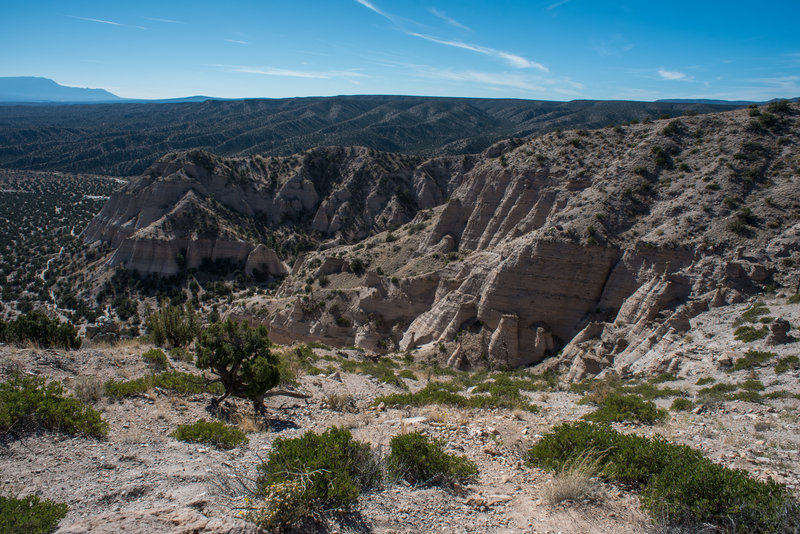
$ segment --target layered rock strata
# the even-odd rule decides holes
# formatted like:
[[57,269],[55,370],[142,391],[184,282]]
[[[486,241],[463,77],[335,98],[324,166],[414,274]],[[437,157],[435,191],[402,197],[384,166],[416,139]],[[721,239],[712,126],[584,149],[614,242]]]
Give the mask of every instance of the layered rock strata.
[[[158,260],[185,248],[184,262],[196,262],[196,246],[177,238],[175,210],[191,189],[204,208],[220,214],[215,245],[206,244],[201,254],[231,257],[245,262],[260,243],[246,240],[236,227],[249,217],[272,229],[284,227],[313,232],[321,246],[298,257],[290,271],[262,248],[257,255],[272,271],[289,273],[274,298],[258,301],[276,341],[317,340],[340,345],[357,344],[377,350],[429,350],[444,362],[463,368],[485,365],[516,367],[537,363],[561,351],[557,362],[575,379],[610,367],[626,372],[671,365],[660,346],[689,329],[692,318],[708,308],[736,302],[768,285],[795,287],[800,281],[800,210],[798,105],[791,105],[765,126],[744,111],[599,130],[556,133],[526,141],[509,141],[495,145],[479,156],[418,160],[378,154],[361,149],[321,149],[304,155],[271,176],[257,157],[232,160],[212,158],[213,168],[187,164],[186,156],[170,156],[114,197],[87,231],[87,238],[108,241],[125,264],[169,271]],[[149,253],[132,247],[152,234],[176,243],[168,252]],[[236,169],[248,169],[248,179],[236,183]],[[308,283],[325,277],[325,285]]]

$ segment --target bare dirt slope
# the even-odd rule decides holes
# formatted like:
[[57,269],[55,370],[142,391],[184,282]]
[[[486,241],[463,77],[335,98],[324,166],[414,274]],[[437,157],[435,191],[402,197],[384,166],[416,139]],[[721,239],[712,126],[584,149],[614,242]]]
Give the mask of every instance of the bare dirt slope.
[[[542,408],[538,413],[505,409],[470,409],[436,406],[395,408],[371,406],[376,396],[403,391],[355,369],[364,352],[314,349],[319,358],[313,367],[299,368],[299,389],[311,394],[311,399],[271,398],[268,419],[253,419],[251,405],[238,401],[226,405],[227,418],[249,432],[249,444],[228,451],[174,440],[167,435],[178,425],[220,415],[208,411],[209,395],[180,396],[158,389],[116,402],[104,397],[94,403],[112,426],[107,439],[99,440],[48,433],[5,438],[0,453],[3,494],[36,494],[69,504],[70,512],[61,524],[66,532],[111,531],[121,524],[149,532],[175,532],[198,520],[208,532],[246,532],[246,525],[234,520],[244,495],[238,482],[251,478],[277,436],[294,437],[308,430],[322,431],[333,425],[345,426],[385,455],[391,436],[416,429],[444,439],[448,450],[474,459],[480,470],[478,481],[458,492],[391,482],[361,497],[353,514],[332,518],[322,529],[332,532],[648,532],[654,529],[633,493],[592,479],[587,497],[552,504],[546,496],[554,483],[553,475],[523,464],[526,449],[557,423],[578,419],[593,409],[565,384],[522,395]],[[756,478],[777,480],[800,492],[800,368],[782,370],[775,365],[783,358],[800,353],[797,341],[775,347],[760,340],[745,343],[732,337],[736,321],[753,301],[698,314],[679,349],[687,363],[676,376],[657,386],[679,390],[656,399],[657,405],[667,408],[678,395],[696,402],[692,411],[674,412],[658,426],[618,425],[624,432],[659,435],[700,449],[718,463],[747,470]],[[46,376],[79,388],[92,376],[98,381],[138,377],[148,372],[141,357],[146,345],[87,348],[71,352],[0,346],[4,376],[13,371]],[[399,366],[413,371],[417,379],[398,379],[414,392],[430,380],[457,380],[452,372],[443,375],[396,355]],[[788,304],[786,296],[761,296],[770,313],[787,319],[792,326],[789,334],[797,338],[800,304]],[[736,370],[730,368],[750,350],[776,352],[767,362]],[[734,384],[732,396],[712,397],[699,391],[718,383]],[[765,388],[744,400],[733,400],[746,381],[757,381]],[[174,367],[191,370],[191,364],[173,362]],[[630,379],[622,384],[648,384]]]

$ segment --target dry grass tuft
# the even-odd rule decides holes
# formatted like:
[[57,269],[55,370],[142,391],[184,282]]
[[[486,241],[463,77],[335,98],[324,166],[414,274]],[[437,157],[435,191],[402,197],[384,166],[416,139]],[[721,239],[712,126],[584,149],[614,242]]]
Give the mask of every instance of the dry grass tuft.
[[600,456],[591,451],[578,456],[566,464],[560,471],[556,473],[553,480],[543,489],[542,494],[545,501],[551,504],[556,504],[567,500],[576,501],[582,500],[591,494],[594,485],[591,479],[597,474],[600,463]]
[[527,413],[530,413],[523,410],[520,408],[514,408],[512,411],[512,416],[516,419],[520,421],[524,421]]
[[85,376],[83,375],[76,378],[73,386],[75,397],[78,398],[81,402],[88,403],[92,403],[96,402],[102,398],[104,390],[104,384],[102,380],[95,376]]
[[326,395],[323,402],[328,405],[332,410],[340,412],[349,411],[355,411],[356,407],[353,397],[348,392],[340,393],[331,393]]
[[450,414],[440,406],[436,405],[427,407],[423,412],[426,417],[430,420],[442,424],[447,424],[450,420]]
[[249,433],[260,432],[264,430],[264,426],[263,422],[257,419],[252,415],[248,415],[240,414],[236,426],[245,433]]

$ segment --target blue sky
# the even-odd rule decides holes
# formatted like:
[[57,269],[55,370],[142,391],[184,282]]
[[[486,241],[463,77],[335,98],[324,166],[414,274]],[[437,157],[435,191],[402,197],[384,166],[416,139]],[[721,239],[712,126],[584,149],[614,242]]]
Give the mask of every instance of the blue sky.
[[560,100],[605,99],[713,98],[758,100],[800,96],[800,1],[627,1],[567,0],[423,1],[355,0],[235,1],[42,1],[5,2],[0,19],[0,76],[44,76],[66,85],[104,88],[126,98],[166,98],[201,94],[222,97],[281,97],[351,94],[400,94]]

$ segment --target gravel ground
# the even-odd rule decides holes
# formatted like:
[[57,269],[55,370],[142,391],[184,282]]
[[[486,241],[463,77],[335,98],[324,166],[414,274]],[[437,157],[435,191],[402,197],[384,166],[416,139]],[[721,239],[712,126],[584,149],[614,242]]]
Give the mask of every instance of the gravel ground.
[[[433,487],[412,487],[397,481],[362,495],[353,513],[332,519],[318,530],[330,532],[565,533],[614,532],[646,533],[653,530],[635,494],[592,479],[587,497],[551,505],[542,495],[554,476],[522,463],[524,452],[540,435],[559,422],[577,419],[593,407],[576,403],[582,396],[566,391],[529,393],[530,400],[543,407],[539,413],[504,410],[473,410],[438,407],[380,409],[369,406],[378,395],[401,391],[369,376],[342,372],[327,376],[301,376],[298,388],[312,396],[307,400],[276,396],[268,400],[268,418],[258,421],[252,415],[252,405],[243,401],[228,401],[225,412],[245,417],[240,426],[251,429],[248,445],[228,451],[174,440],[168,436],[178,425],[212,417],[209,394],[181,397],[161,390],[116,402],[102,397],[94,405],[110,423],[109,436],[102,440],[43,433],[5,439],[0,447],[0,491],[5,494],[33,494],[69,504],[70,511],[60,525],[68,527],[102,514],[146,511],[164,507],[193,508],[212,518],[234,517],[241,494],[235,483],[253,475],[277,436],[296,437],[308,430],[321,431],[335,424],[349,428],[357,439],[369,441],[379,453],[386,453],[392,435],[417,429],[444,440],[449,451],[467,456],[478,464],[480,476],[474,484],[454,491]],[[705,405],[692,412],[671,413],[666,422],[652,427],[619,424],[618,429],[649,435],[659,433],[675,441],[692,445],[722,464],[744,469],[760,479],[772,478],[800,492],[800,399],[790,398],[758,403],[727,401]],[[126,378],[144,375],[147,370],[140,356],[147,345],[130,344],[116,347],[97,347],[68,352],[0,345],[0,369],[5,377],[13,370],[62,380],[69,387],[91,376],[102,382],[111,377]],[[706,376],[731,383],[758,376],[771,392],[779,389],[800,393],[800,370],[776,375],[771,367],[728,373],[717,364],[721,350],[706,341],[711,340],[738,354],[758,343],[740,346],[725,339],[735,313],[724,319],[718,310],[696,317],[691,342],[687,341],[682,351],[699,355],[678,380],[664,384],[695,394],[697,377]],[[327,402],[333,393],[351,397],[343,412],[332,409]],[[780,354],[798,354],[798,343],[782,346]],[[422,388],[425,380],[405,380],[412,390]],[[178,369],[191,370],[191,364],[175,363]],[[658,399],[660,406],[667,407],[672,399]]]

